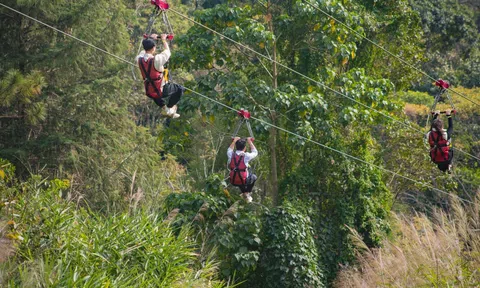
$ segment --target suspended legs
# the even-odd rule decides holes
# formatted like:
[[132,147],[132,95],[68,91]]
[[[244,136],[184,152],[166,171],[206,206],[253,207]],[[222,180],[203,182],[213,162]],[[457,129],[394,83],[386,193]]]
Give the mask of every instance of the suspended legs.
[[249,174],[249,176],[247,177],[245,185],[240,185],[238,186],[242,193],[248,193],[252,192],[254,186],[257,179],[257,176],[254,174]]
[[185,89],[183,86],[173,83],[166,83],[163,88],[162,97],[160,98],[154,98],[150,97],[158,106],[162,108],[163,108],[166,104],[168,108],[171,108],[177,104],[183,95]]
[[453,155],[453,151],[451,148],[449,151],[449,160],[444,162],[438,163],[437,164],[438,168],[443,172],[450,172],[451,164],[452,166]]

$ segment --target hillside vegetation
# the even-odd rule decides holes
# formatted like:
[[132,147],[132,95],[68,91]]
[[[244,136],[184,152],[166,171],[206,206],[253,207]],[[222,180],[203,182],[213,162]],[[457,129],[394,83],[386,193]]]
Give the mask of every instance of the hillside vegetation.
[[[0,7],[0,260],[0,287],[409,287],[480,286],[479,240],[480,134],[480,12],[476,1],[431,0],[411,1],[332,0],[322,1],[171,0],[168,14],[175,31],[169,68],[171,80],[188,88],[179,105],[180,118],[166,120],[159,107],[146,97],[139,70],[111,55],[133,62],[153,7],[146,0],[103,1],[69,1],[5,0]],[[430,160],[424,134],[429,130],[427,119],[437,92],[432,79],[449,79],[455,108],[453,141],[455,165],[451,174],[441,173]],[[227,151],[238,116],[226,107],[248,109],[255,118],[250,120],[259,157],[250,162],[258,178],[251,203],[245,203],[236,187],[228,186]],[[24,13],[60,30],[63,34],[18,13]],[[363,35],[402,59],[397,58],[358,35]],[[157,18],[153,32],[162,33],[162,20]],[[110,54],[66,36],[71,34]],[[440,110],[449,109],[448,101],[437,106]],[[242,128],[239,136],[246,137],[249,132]],[[220,34],[211,32],[200,25],[206,25]]]

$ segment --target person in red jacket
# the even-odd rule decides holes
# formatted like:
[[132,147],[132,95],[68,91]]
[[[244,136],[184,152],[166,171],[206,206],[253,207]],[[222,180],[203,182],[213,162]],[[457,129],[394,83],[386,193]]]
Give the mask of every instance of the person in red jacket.
[[166,34],[160,34],[164,49],[161,53],[155,55],[156,49],[156,45],[155,41],[159,39],[157,34],[152,34],[148,38],[143,40],[142,44],[145,50],[138,55],[136,59],[144,80],[146,95],[153,100],[156,104],[162,108],[162,114],[172,118],[178,118],[180,115],[176,113],[177,109],[177,104],[186,89],[178,84],[167,82],[164,76],[164,66],[170,58],[171,54],[168,44],[166,40],[167,36]]
[[438,119],[439,111],[435,111],[435,114],[432,123],[431,130],[427,133],[427,137],[429,142],[430,148],[430,155],[432,162],[436,163],[439,169],[443,172],[450,171],[452,164],[453,156],[453,152],[450,146],[450,142],[453,131],[453,121],[451,115],[451,110],[447,110],[446,114],[448,118],[448,128],[446,131],[443,127],[443,123],[442,120]]
[[[252,200],[251,193],[257,179],[256,175],[249,171],[249,161],[257,157],[258,153],[253,143],[252,138],[248,137],[246,140],[239,137],[235,137],[227,151],[228,161],[228,166],[230,170],[230,182],[232,185],[240,188],[242,198],[249,204]],[[248,142],[251,152],[246,152],[246,145]]]

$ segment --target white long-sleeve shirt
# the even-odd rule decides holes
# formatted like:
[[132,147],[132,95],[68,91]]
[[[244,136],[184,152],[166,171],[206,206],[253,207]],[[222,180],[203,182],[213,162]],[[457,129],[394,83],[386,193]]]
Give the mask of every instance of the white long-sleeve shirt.
[[[235,151],[236,155],[240,155],[238,156],[244,155],[244,162],[247,167],[249,167],[248,162],[258,156],[258,151],[254,148],[250,151],[252,152],[248,152],[238,151],[240,150]],[[227,165],[230,165],[231,160],[234,152],[232,148],[229,147],[227,151],[228,161],[227,160]],[[248,175],[248,169],[247,171],[247,177]]]
[[[167,48],[160,53],[154,56],[151,54],[146,53],[144,49],[135,59],[135,60],[137,64],[139,60],[142,57],[145,64],[150,58],[154,57],[154,67],[157,71],[162,72],[164,71],[164,65],[169,59],[171,55],[169,48]],[[162,80],[162,88],[165,83],[164,84],[164,80]]]
[[[445,140],[449,140],[449,136],[446,129],[442,129],[442,138]],[[433,128],[432,127],[431,131],[427,132],[426,136],[427,138],[428,139],[432,131],[435,131],[436,133],[437,129]]]

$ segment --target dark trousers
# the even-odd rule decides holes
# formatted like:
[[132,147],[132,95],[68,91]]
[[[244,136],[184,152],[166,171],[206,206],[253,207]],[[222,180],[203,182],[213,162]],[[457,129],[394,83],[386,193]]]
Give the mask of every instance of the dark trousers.
[[443,162],[437,163],[438,168],[443,172],[447,171],[449,166],[451,163],[453,159],[453,151],[451,148],[449,151],[449,158],[448,160]]
[[241,191],[241,193],[248,193],[252,192],[254,185],[257,179],[257,177],[255,174],[249,173],[249,176],[247,177],[245,185],[237,185]]
[[162,98],[153,98],[149,97],[159,106],[163,108],[166,104],[168,108],[170,108],[177,104],[182,96],[185,90],[186,89],[182,86],[178,84],[174,83],[166,83],[163,88],[162,94]]

